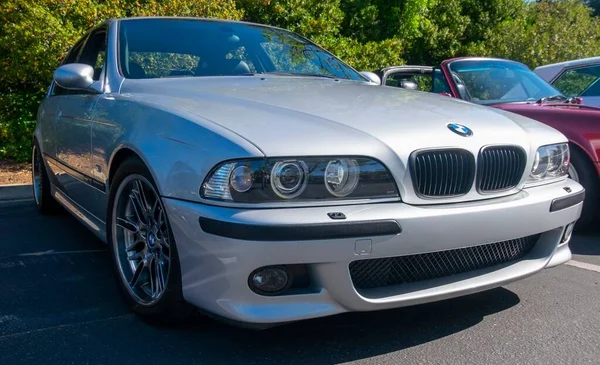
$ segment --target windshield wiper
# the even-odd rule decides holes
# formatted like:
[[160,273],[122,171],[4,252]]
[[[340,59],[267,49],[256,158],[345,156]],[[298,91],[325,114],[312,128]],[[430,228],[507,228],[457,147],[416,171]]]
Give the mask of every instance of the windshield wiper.
[[338,77],[329,75],[313,73],[303,73],[283,72],[262,72],[259,74],[269,74],[274,75],[289,76],[310,77],[319,77],[333,79],[338,79]]
[[554,95],[540,98],[536,103],[541,104],[543,104],[547,102],[559,101],[560,102],[568,102],[569,99],[561,94],[556,94],[558,95]]

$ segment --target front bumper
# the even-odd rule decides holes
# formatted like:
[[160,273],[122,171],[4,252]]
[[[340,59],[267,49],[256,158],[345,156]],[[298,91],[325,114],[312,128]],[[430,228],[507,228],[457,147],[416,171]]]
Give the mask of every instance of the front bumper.
[[[492,288],[530,275],[546,267],[555,266],[568,261],[571,255],[567,242],[560,244],[565,226],[579,219],[582,203],[578,202],[551,212],[550,206],[558,198],[567,198],[583,192],[583,188],[571,179],[524,190],[512,196],[467,203],[425,206],[413,206],[402,203],[390,203],[347,206],[282,209],[233,209],[163,198],[177,244],[182,273],[183,295],[187,301],[215,315],[242,322],[261,324],[286,322],[330,315],[351,311],[365,311],[398,307],[445,299]],[[354,288],[349,272],[349,262],[365,259],[400,256],[455,249],[514,239],[541,233],[537,244],[526,256],[516,261],[441,278],[381,288],[366,292]],[[248,287],[248,276],[256,269],[262,266],[307,264],[314,290],[309,293],[266,297],[255,293]],[[302,235],[302,240],[295,240],[286,233],[287,228],[372,222],[397,222],[402,232],[386,232],[382,236],[366,230],[354,237],[343,236],[332,238]],[[220,235],[206,233],[200,226],[199,219],[224,223],[226,227],[253,227],[246,238],[243,228],[228,234],[221,225]],[[263,234],[258,225],[285,235],[279,238]],[[327,214],[332,212],[341,212],[348,218],[342,221],[332,220]],[[324,235],[324,229],[314,231]]]

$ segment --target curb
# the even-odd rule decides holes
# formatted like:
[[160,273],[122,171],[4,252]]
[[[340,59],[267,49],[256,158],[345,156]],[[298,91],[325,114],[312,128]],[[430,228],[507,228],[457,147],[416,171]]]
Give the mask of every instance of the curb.
[[28,200],[33,199],[32,190],[32,184],[13,184],[11,185],[0,185],[0,202],[8,201],[21,200]]

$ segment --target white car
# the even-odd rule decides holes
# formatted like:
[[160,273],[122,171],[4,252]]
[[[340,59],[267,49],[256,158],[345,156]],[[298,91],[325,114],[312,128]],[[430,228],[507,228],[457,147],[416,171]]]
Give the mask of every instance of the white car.
[[580,217],[584,189],[568,177],[569,151],[566,137],[554,129],[527,118],[438,95],[375,86],[366,77],[300,35],[278,28],[231,21],[179,18],[112,19],[94,29],[75,45],[55,74],[54,81],[39,110],[33,153],[34,196],[40,211],[49,213],[58,202],[110,246],[126,303],[140,316],[157,321],[182,320],[196,307],[215,316],[260,326],[356,311],[378,310],[440,300],[496,287],[568,261],[571,256],[568,244],[574,222]]

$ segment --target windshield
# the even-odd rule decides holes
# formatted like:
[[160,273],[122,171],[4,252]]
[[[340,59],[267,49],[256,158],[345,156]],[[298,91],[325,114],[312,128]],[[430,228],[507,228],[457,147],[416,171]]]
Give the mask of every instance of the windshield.
[[182,19],[131,19],[121,21],[119,31],[119,55],[120,69],[123,77],[136,79],[170,77],[226,76],[272,73],[287,75],[326,77],[365,81],[361,75],[326,51],[308,40],[292,32],[280,29],[234,22]]
[[450,62],[449,66],[453,79],[462,98],[480,104],[493,104],[515,102],[536,102],[548,98],[556,98],[562,96],[560,92],[547,83],[525,66],[516,62],[501,60],[466,60]]

